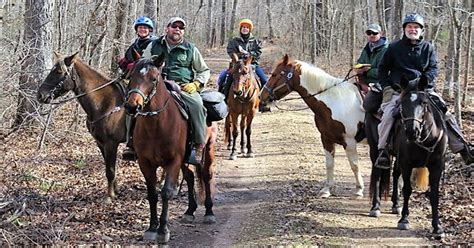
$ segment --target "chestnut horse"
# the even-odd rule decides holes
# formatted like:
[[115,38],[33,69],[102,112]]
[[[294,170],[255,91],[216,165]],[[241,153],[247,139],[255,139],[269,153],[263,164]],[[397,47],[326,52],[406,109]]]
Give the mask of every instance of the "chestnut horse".
[[[164,59],[164,55],[159,56],[153,56],[149,59],[145,58],[138,60],[130,75],[129,96],[125,107],[128,113],[135,115],[137,119],[134,131],[134,147],[137,154],[140,169],[145,178],[147,189],[147,196],[150,208],[150,227],[145,231],[144,240],[156,240],[160,243],[168,243],[170,236],[170,232],[168,228],[168,203],[175,193],[180,167],[188,186],[188,208],[184,214],[185,221],[194,221],[194,213],[197,208],[194,192],[194,175],[191,169],[184,164],[186,158],[189,154],[189,148],[187,148],[188,122],[181,112],[171,93],[166,87],[161,72]],[[205,197],[204,204],[206,208],[204,222],[209,223],[215,223],[215,217],[212,209],[213,203],[212,198],[215,191],[215,144],[217,136],[217,123],[208,123],[206,142],[202,164],[196,167],[197,177],[199,181],[199,195],[201,200]],[[156,188],[157,178],[156,173],[158,167],[163,167],[165,174],[165,182],[161,191],[162,207],[159,222],[157,216],[157,206],[158,196]]]
[[105,202],[110,202],[116,195],[118,189],[116,181],[116,168],[117,150],[120,143],[125,142],[126,136],[125,113],[123,106],[125,99],[125,89],[119,82],[107,78],[81,61],[77,53],[63,58],[59,55],[55,53],[57,61],[54,66],[40,86],[37,92],[37,98],[40,103],[48,103],[70,91],[74,91],[75,97],[70,99],[76,99],[87,114],[87,127],[89,131],[94,138],[100,150],[105,162],[105,168],[108,184]]
[[264,88],[260,97],[263,102],[281,99],[293,91],[299,92],[298,93],[315,115],[314,119],[317,127],[321,135],[321,140],[325,151],[327,179],[325,185],[320,192],[320,197],[328,197],[331,195],[330,190],[335,185],[334,174],[334,168],[335,144],[342,145],[345,151],[356,180],[356,188],[354,193],[358,198],[363,196],[364,183],[358,165],[358,156],[355,144],[364,138],[362,127],[364,122],[364,111],[362,107],[362,99],[357,87],[353,84],[344,80],[336,78],[328,74],[319,68],[304,62],[296,60],[290,60],[288,55],[285,55],[282,60],[277,65]]
[[[239,133],[237,127],[238,117],[241,116],[240,124],[241,136],[241,140],[240,145],[242,154],[247,157],[253,157],[254,155],[251,143],[251,128],[252,122],[258,110],[260,89],[256,79],[255,74],[252,70],[251,62],[253,58],[250,56],[243,61],[238,59],[237,55],[233,54],[230,72],[232,76],[232,85],[230,88],[227,99],[227,103],[229,108],[229,114],[226,119],[225,124],[225,139],[228,144],[228,149],[231,149],[230,160],[234,160],[237,158],[236,149],[236,140]],[[244,139],[244,132],[246,133],[247,140]]]

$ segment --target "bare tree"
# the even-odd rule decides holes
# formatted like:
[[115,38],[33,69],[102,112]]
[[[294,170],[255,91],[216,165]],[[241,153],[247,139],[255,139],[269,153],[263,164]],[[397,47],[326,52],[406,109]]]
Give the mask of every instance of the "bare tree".
[[223,0],[221,2],[221,15],[220,36],[220,46],[222,46],[225,44],[226,38],[226,14],[227,16],[226,9],[226,2],[227,1]]
[[128,0],[119,0],[116,6],[115,25],[115,30],[113,36],[114,45],[113,47],[111,64],[110,65],[110,70],[112,75],[117,75],[119,67],[117,62],[123,48],[121,45],[123,42],[124,35],[126,31],[127,26],[126,17],[126,9],[129,7],[127,6]]
[[52,34],[52,23],[54,4],[54,0],[25,0],[24,31],[24,36],[25,46],[28,50],[25,55],[25,60],[21,67],[22,73],[20,77],[18,104],[16,118],[14,124],[15,127],[22,125],[25,121],[29,121],[31,116],[35,111],[35,105],[34,96],[38,85],[44,77],[46,70],[52,67],[52,45],[53,41]]
[[466,22],[468,23],[467,28],[468,36],[466,44],[466,48],[465,67],[464,80],[463,84],[462,105],[465,106],[468,104],[467,98],[468,92],[469,80],[468,80],[470,72],[471,57],[472,41],[473,16],[472,16],[474,12],[474,1],[471,1],[469,20]]
[[233,0],[232,10],[231,15],[231,17],[229,25],[229,34],[232,34],[232,31],[233,33],[236,17],[238,2],[238,0]]
[[272,18],[271,9],[271,0],[266,0],[266,4],[267,8],[266,13],[267,13],[267,17],[269,32],[269,37],[268,37],[271,41],[274,37],[274,34]]
[[155,24],[156,27],[157,13],[158,10],[157,5],[157,0],[145,0],[144,5],[144,12],[143,10],[144,15],[148,16]]

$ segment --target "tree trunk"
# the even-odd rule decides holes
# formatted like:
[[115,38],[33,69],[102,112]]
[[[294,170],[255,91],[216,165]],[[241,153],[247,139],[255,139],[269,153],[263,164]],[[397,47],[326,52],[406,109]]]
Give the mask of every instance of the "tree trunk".
[[52,67],[52,48],[53,42],[52,37],[54,0],[25,0],[24,28],[24,39],[27,50],[24,62],[21,66],[22,75],[20,76],[18,102],[18,106],[15,120],[13,126],[17,127],[30,124],[31,117],[35,111],[35,93],[38,85],[44,77],[48,69]]
[[319,1],[320,0],[313,0],[312,5],[312,13],[311,17],[312,23],[311,21],[312,26],[311,31],[312,29],[311,42],[311,62],[315,65],[316,65],[317,51],[317,34],[318,30],[317,21],[317,9],[318,11],[317,5]]
[[225,44],[226,38],[226,0],[222,0],[221,3],[221,15],[220,38],[220,46],[222,46]]
[[111,75],[117,75],[119,71],[118,63],[117,63],[121,55],[122,50],[124,49],[121,44],[123,41],[124,35],[126,32],[127,25],[126,11],[128,7],[127,5],[128,1],[126,0],[118,0],[116,7],[116,12],[115,19],[116,23],[115,30],[113,35],[113,39],[114,43],[112,53],[112,58],[110,66]]
[[350,31],[350,48],[351,46],[350,53],[350,58],[349,65],[351,68],[355,61],[356,54],[355,56],[354,53],[356,49],[356,43],[355,24],[355,16],[356,6],[356,2],[355,0],[351,0],[351,16],[349,25]]
[[232,9],[230,22],[228,28],[229,26],[229,34],[232,34],[234,30],[236,17],[238,2],[238,0],[233,0],[233,4]]
[[[442,95],[444,99],[451,99],[453,95],[453,70],[454,64],[455,52],[450,52],[446,54],[445,61],[445,75]],[[455,51],[455,46],[456,46],[455,42],[454,25],[450,21],[451,26],[449,34],[449,38],[448,51]]]
[[143,10],[144,15],[149,17],[154,23],[156,27],[157,13],[157,9],[158,11],[157,4],[157,0],[145,0],[144,5],[144,12]]
[[402,24],[402,20],[404,11],[404,5],[403,0],[395,0],[394,5],[392,11],[393,15],[392,16],[392,35],[391,40],[396,40],[402,37],[402,32],[403,32],[401,24]]
[[269,37],[268,37],[271,41],[274,37],[274,33],[272,20],[271,9],[271,0],[266,0],[267,9],[266,10],[268,22],[269,32]]
[[209,48],[213,48],[212,35],[213,35],[212,31],[213,25],[213,0],[208,0],[207,17],[206,24],[209,29],[207,33],[206,32],[207,47]]
[[[467,97],[469,90],[469,79],[471,63],[472,38],[473,18],[471,14],[469,17],[467,30],[468,34],[466,51],[465,64],[465,70],[463,86],[462,103],[463,107],[468,105],[468,101],[470,101]],[[471,13],[473,13],[474,9],[474,1],[471,1]]]
[[456,45],[456,50],[454,64],[454,74],[453,76],[454,86],[455,107],[454,105],[455,112],[455,115],[459,125],[462,127],[461,110],[461,92],[460,73],[462,44],[461,42],[463,38],[463,29],[462,25],[458,25],[460,26],[457,26]]

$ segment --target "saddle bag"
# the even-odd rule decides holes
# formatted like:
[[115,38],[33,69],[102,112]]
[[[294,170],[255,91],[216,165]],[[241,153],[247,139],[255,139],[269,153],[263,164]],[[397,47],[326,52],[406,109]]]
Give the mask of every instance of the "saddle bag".
[[228,107],[226,103],[225,102],[225,95],[219,92],[210,90],[207,90],[200,93],[204,105],[207,110],[207,120],[212,121],[219,121],[227,117],[228,113]]

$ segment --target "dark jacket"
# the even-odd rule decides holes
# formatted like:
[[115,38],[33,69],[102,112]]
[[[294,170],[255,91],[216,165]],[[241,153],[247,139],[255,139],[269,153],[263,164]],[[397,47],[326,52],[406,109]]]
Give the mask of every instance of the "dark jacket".
[[140,54],[138,55],[142,55],[143,51],[148,45],[151,41],[155,40],[158,38],[155,36],[151,36],[150,38],[144,39],[137,38],[129,47],[126,51],[125,54],[125,58],[130,62],[134,62],[135,58],[135,57],[133,54],[133,49],[134,49]]
[[232,58],[232,54],[235,53],[239,56],[239,59],[242,59],[242,54],[240,54],[239,47],[240,46],[252,55],[253,59],[252,64],[258,64],[258,61],[262,52],[261,51],[262,46],[261,45],[261,41],[253,36],[251,33],[249,37],[246,41],[244,38],[240,37],[236,37],[229,41],[229,42],[227,46],[227,51],[228,55]]
[[389,44],[386,37],[381,37],[379,41],[371,51],[368,42],[362,51],[357,63],[362,64],[371,64],[371,68],[363,75],[364,82],[369,83],[375,83],[379,82],[378,75],[378,67],[381,60],[384,54],[387,49]]
[[385,53],[379,66],[378,74],[382,88],[390,86],[397,90],[399,89],[401,80],[411,80],[419,78],[420,80],[420,84],[425,86],[425,89],[435,89],[435,79],[438,73],[437,60],[437,56],[432,44],[422,39],[415,44],[411,44],[410,40],[404,35],[402,39],[391,43]]

